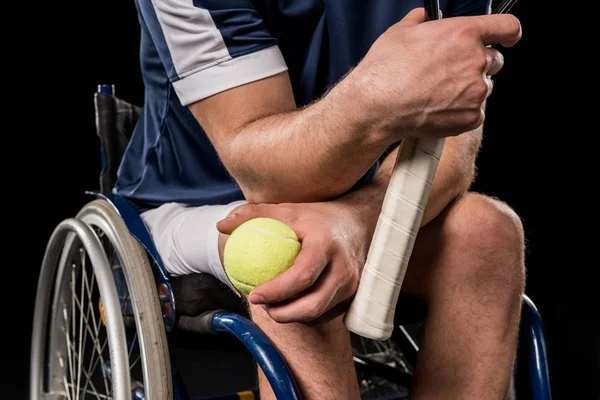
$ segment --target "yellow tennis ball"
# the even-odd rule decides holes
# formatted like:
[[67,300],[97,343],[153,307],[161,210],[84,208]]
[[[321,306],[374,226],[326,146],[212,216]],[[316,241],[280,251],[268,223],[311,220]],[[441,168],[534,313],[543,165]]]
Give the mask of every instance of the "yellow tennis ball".
[[287,225],[280,221],[269,218],[255,218],[242,224],[232,232],[226,243],[224,251],[224,269],[232,284],[241,291],[248,294],[257,286],[274,278],[289,268],[293,263],[301,248],[301,245],[295,232]]

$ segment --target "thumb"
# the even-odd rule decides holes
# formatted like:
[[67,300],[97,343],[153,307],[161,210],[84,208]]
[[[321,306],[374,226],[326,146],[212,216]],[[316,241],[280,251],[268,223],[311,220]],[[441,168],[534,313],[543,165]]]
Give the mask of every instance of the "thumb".
[[244,204],[231,211],[225,219],[217,222],[217,228],[221,233],[229,235],[238,227],[245,222],[258,217],[269,217],[276,218],[272,215],[276,214],[276,209],[265,204]]
[[244,204],[234,209],[223,219],[217,222],[217,228],[221,233],[226,234],[231,234],[238,226],[247,221],[255,217],[256,212],[255,209],[255,205],[251,204]]
[[419,7],[411,10],[400,22],[403,25],[416,25],[424,22],[427,20],[426,15],[425,9],[423,7]]

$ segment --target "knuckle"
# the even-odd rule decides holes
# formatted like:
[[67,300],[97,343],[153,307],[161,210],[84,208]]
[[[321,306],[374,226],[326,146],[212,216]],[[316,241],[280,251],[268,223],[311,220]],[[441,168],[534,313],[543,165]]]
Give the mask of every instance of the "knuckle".
[[488,86],[483,78],[479,78],[470,88],[471,93],[471,97],[475,103],[474,108],[478,113],[481,106],[487,97],[488,93]]
[[501,52],[495,49],[486,49],[487,65],[484,72],[488,75],[492,75],[497,73],[502,67],[504,63],[504,58]]
[[512,14],[505,14],[506,18],[507,31],[508,33],[513,35],[515,38],[519,38],[521,35],[521,24],[518,18]]
[[327,251],[333,248],[336,244],[336,240],[332,235],[324,234],[323,234],[320,240],[320,242],[322,246],[323,251]]
[[468,130],[472,130],[475,129],[481,125],[482,121],[482,112],[481,109],[478,110],[467,111],[465,114],[465,126]]
[[489,97],[493,91],[494,87],[494,81],[491,79],[486,79],[487,91],[488,89],[487,94],[486,96]]
[[486,49],[478,46],[478,47],[471,48],[469,61],[468,61],[468,67],[471,68],[471,71],[475,71],[478,73],[482,71],[486,71],[490,66],[492,61],[490,55],[486,50]]
[[325,305],[323,301],[321,300],[314,300],[309,303],[306,308],[305,317],[309,319],[315,319],[322,315],[325,309]]
[[299,219],[298,215],[296,214],[292,208],[284,206],[278,210],[278,219],[279,219],[286,222],[287,224],[291,224],[295,223],[300,220]]
[[359,283],[360,279],[360,269],[358,265],[349,260],[345,260],[344,262],[336,263],[332,263],[332,267],[336,269],[336,290],[340,290],[344,293],[349,295],[353,295],[358,288]]
[[359,286],[360,276],[357,268],[352,268],[348,278],[347,284],[347,288],[349,295],[353,295],[355,294]]
[[256,216],[260,212],[259,205],[255,204],[247,204],[243,206],[235,213],[241,217],[248,218],[250,218]]
[[465,19],[462,19],[457,25],[453,31],[456,35],[456,37],[460,38],[467,37],[473,37],[477,33],[474,25]]
[[342,283],[346,283],[351,281],[355,277],[354,274],[356,269],[355,269],[350,261],[351,260],[346,259],[342,264],[341,262],[342,268],[341,278],[340,280]]
[[318,272],[317,272],[316,268],[311,266],[312,267],[303,268],[299,273],[297,279],[298,284],[303,288],[307,288],[313,285],[316,280],[318,276]]
[[277,312],[269,309],[268,307],[266,310],[267,313],[275,322],[283,324],[291,321],[289,317],[285,315],[281,315]]
[[483,71],[487,70],[491,63],[491,58],[485,50],[485,48],[478,48],[474,51],[474,55],[472,61],[472,65],[476,71]]
[[357,265],[352,268],[351,269],[351,275],[350,282],[354,285],[358,286],[361,276],[361,270],[358,265]]
[[311,244],[312,246],[311,251],[313,251],[315,256],[314,258],[322,262],[327,255],[331,254],[333,249],[336,244],[335,240],[332,236],[322,230],[321,232],[315,232],[311,238]]
[[504,63],[504,55],[499,51],[495,49],[493,49],[493,59],[494,63],[498,66],[502,66]]

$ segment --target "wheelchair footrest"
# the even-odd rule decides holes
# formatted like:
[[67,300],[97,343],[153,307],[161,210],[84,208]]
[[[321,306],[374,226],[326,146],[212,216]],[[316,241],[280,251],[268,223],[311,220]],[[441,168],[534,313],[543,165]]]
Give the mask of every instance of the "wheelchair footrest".
[[216,314],[220,312],[224,312],[226,310],[217,310],[213,311],[209,311],[196,316],[191,316],[183,315],[178,318],[177,327],[183,331],[187,332],[191,332],[203,334],[216,334],[212,326],[213,319]]

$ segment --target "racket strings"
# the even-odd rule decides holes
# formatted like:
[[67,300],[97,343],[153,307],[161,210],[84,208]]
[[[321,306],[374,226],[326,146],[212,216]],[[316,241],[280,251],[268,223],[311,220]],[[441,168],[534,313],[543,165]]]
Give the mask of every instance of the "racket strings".
[[495,14],[499,14],[508,13],[513,7],[516,4],[518,0],[503,0],[494,10],[492,13]]

